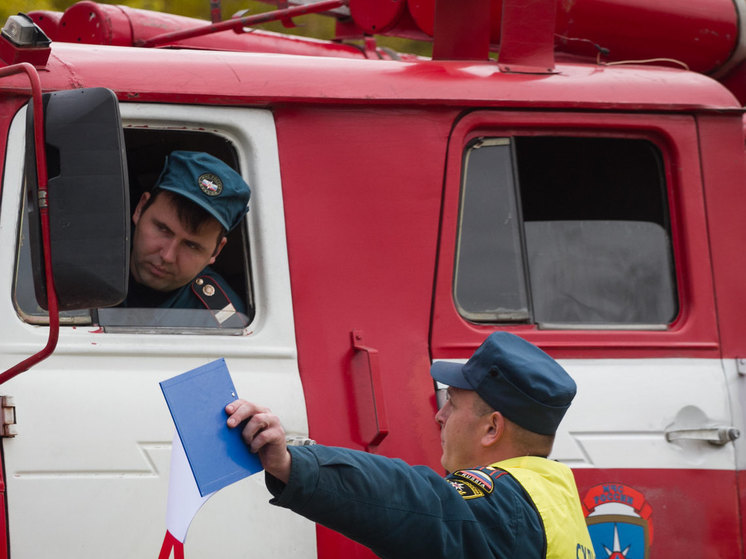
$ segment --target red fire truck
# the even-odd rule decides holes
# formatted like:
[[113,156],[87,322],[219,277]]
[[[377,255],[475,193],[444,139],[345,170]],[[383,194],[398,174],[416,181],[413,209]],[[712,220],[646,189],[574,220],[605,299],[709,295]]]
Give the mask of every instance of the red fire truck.
[[[579,393],[560,430],[552,457],[573,467],[597,558],[743,558],[746,371],[746,294],[742,261],[746,238],[743,104],[746,100],[746,5],[743,0],[595,0],[522,2],[514,0],[326,0],[291,2],[270,13],[210,21],[83,1],[60,13],[41,11],[10,17],[0,36],[0,367],[3,420],[0,558],[156,557],[163,538],[173,426],[158,382],[223,356],[242,397],[269,405],[283,419],[290,437],[391,455],[439,469],[440,449],[435,414],[440,396],[428,373],[433,360],[465,360],[491,331],[508,330],[540,346],[563,364],[578,382]],[[220,325],[211,312],[116,308],[127,285],[130,203],[155,182],[166,154],[176,148],[210,152],[236,168],[252,186],[251,212],[230,238],[216,265],[250,309],[236,320]],[[186,557],[371,557],[369,550],[271,505],[259,474],[216,493],[193,519],[185,546]],[[335,17],[338,40],[322,41],[257,30],[261,21],[291,19],[307,12]],[[375,45],[377,34],[433,40],[433,58],[401,54]]]

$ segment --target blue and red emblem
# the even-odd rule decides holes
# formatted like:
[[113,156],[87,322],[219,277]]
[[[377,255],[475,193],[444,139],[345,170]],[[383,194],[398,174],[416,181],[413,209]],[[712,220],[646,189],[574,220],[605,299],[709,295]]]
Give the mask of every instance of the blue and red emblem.
[[582,501],[584,513],[596,556],[611,559],[648,559],[653,535],[652,517],[652,509],[641,492],[622,484],[608,483],[592,487],[586,494]]
[[211,173],[206,173],[198,176],[198,184],[202,192],[209,196],[217,196],[223,191],[223,184],[221,180],[218,176]]

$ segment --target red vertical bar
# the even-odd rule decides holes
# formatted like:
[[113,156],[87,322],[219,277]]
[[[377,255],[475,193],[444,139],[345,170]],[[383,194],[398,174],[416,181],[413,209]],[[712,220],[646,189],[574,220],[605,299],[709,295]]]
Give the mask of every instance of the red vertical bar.
[[554,71],[554,41],[556,10],[556,0],[503,0],[500,48],[498,62],[503,71],[534,73],[545,73]]
[[490,34],[490,0],[460,0],[456,2],[452,0],[436,0],[434,22],[433,59],[438,60],[488,60],[489,56]]

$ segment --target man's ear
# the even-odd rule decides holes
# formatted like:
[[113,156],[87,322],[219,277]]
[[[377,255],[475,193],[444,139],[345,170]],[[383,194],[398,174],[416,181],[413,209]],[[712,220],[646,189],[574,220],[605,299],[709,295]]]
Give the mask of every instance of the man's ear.
[[210,265],[214,263],[217,257],[227,242],[227,237],[223,236],[221,240],[219,242],[209,262]]
[[151,192],[144,192],[141,197],[133,213],[132,218],[134,225],[138,225],[137,224],[142,214],[143,209],[145,205],[151,196]]
[[485,419],[485,430],[481,440],[483,447],[491,447],[497,444],[502,438],[505,432],[505,418],[499,411],[492,411]]

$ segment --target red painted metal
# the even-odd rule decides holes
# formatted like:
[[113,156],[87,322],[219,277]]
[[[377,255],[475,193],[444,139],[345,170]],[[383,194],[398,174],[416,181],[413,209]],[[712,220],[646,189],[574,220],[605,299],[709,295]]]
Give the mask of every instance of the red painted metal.
[[431,38],[434,34],[435,22],[435,0],[409,0],[407,7],[410,14],[414,22],[421,31]]
[[[435,264],[442,166],[412,163],[443,160],[445,139],[459,111],[455,109],[403,108],[372,110],[370,105],[325,107],[303,103],[275,107],[287,233],[287,240],[300,372],[305,394],[311,438],[332,445],[366,449],[354,421],[358,413],[349,372],[351,354],[350,331],[354,325],[378,349],[382,394],[387,404],[388,435],[378,446],[377,453],[439,468],[440,451],[439,431],[434,419],[435,408],[428,343],[432,280]],[[337,534],[320,527],[318,533],[319,557],[372,558],[373,553]],[[371,138],[386,138],[372,149]],[[309,141],[308,130],[313,130],[313,141]],[[308,188],[309,177],[313,177],[313,188]],[[318,203],[324,200],[334,200],[334,204]]]
[[[697,132],[693,118],[682,116],[632,114],[622,115],[607,114],[583,115],[554,112],[519,112],[494,114],[486,111],[472,113],[461,120],[452,133],[448,159],[438,271],[436,285],[432,346],[433,358],[465,358],[476,349],[487,334],[495,329],[495,325],[479,325],[467,321],[459,315],[453,303],[453,265],[455,254],[463,148],[471,139],[483,136],[506,136],[530,133],[548,134],[567,133],[591,135],[598,133],[627,137],[631,134],[654,142],[672,163],[665,171],[668,188],[674,252],[678,276],[680,314],[668,329],[659,331],[550,330],[527,324],[503,328],[522,336],[558,358],[720,357],[716,301],[713,292],[705,200],[692,194],[703,191],[699,175]],[[676,196],[673,191],[691,193],[685,196]]]
[[[43,247],[49,321],[49,331],[47,343],[43,349],[0,374],[0,385],[50,356],[53,352],[57,344],[59,333],[59,318],[57,296],[54,287],[52,271],[49,215],[48,208],[40,202],[40,215]],[[38,73],[34,67],[26,62],[4,68],[0,68],[0,78],[15,74],[25,73],[31,85],[31,94],[34,112],[34,120],[33,124],[36,155],[36,166],[39,196],[45,200],[48,194],[46,151],[44,139],[42,98],[41,83]]]
[[[83,1],[73,5],[64,12],[57,27],[55,41],[83,44],[99,44],[123,46],[129,46],[133,44],[133,31],[130,27],[129,11],[119,6],[113,6],[87,1]],[[163,24],[163,20],[171,22],[174,18],[163,14],[153,13],[151,20],[151,25],[157,28]],[[32,12],[32,18],[37,17]]]
[[389,0],[382,2],[379,0],[349,0],[350,13],[355,23],[364,32],[370,34],[381,34],[386,33],[391,30],[399,21],[405,10],[406,0]]
[[[496,65],[453,61],[427,61],[412,63],[381,61],[371,64],[363,60],[318,58],[310,65],[305,57],[272,57],[271,61],[257,57],[241,57],[231,53],[190,51],[188,68],[183,62],[185,54],[173,49],[130,49],[125,52],[109,52],[106,56],[79,46],[56,43],[44,78],[45,88],[62,89],[69,87],[70,80],[82,86],[106,83],[124,99],[130,98],[145,101],[236,105],[249,103],[259,105],[288,101],[330,105],[341,102],[356,105],[403,103],[419,106],[490,107],[525,107],[527,103],[546,108],[594,109],[677,112],[709,109],[740,110],[740,105],[727,90],[704,76],[672,69],[648,68],[603,68],[573,64],[559,66],[560,74],[541,77],[502,74]],[[204,76],[210,76],[211,88],[205,88]],[[542,80],[542,88],[535,87],[537,78]],[[180,83],[177,91],[171,83]],[[625,86],[635,82],[635,88]]]
[[582,468],[573,470],[581,499],[595,486],[602,484],[623,484],[641,493],[645,500],[655,527],[649,557],[696,557],[700,559],[741,559],[743,555],[740,533],[741,519],[731,511],[738,511],[738,494],[736,488],[736,474],[733,470],[663,469],[615,469]]
[[225,30],[242,31],[246,27],[263,23],[315,13],[319,13],[346,5],[349,0],[322,0],[320,2],[238,18],[228,20],[191,29],[175,31],[156,36],[146,40],[136,41],[136,46],[149,47],[159,46],[199,36],[208,35]]
[[[553,28],[556,47],[562,56],[589,61],[617,62],[635,60],[672,59],[698,72],[712,72],[723,67],[735,51],[739,40],[739,18],[733,0],[705,0],[701,2],[670,0],[650,3],[643,0],[582,0],[567,3],[561,0],[470,0],[466,2],[441,2],[438,33],[434,41],[434,58],[486,60],[485,48],[499,51],[503,67],[534,72],[552,67],[552,52],[547,36]],[[133,45],[177,44],[194,48],[254,52],[280,52],[319,56],[363,57],[365,50],[336,42],[321,42],[258,31],[248,34],[232,31],[249,23],[259,23],[269,17],[286,19],[288,14],[280,9],[271,16],[258,14],[243,20],[230,20],[213,25],[200,20],[119,6],[99,4],[85,0],[69,8],[58,22],[46,12],[31,13],[54,40],[78,43]],[[340,24],[341,34],[378,33],[423,39],[435,35],[436,0],[399,0],[383,3],[372,0],[352,0],[349,8],[356,24]],[[742,99],[746,101],[746,82],[740,69],[721,77]],[[295,13],[331,9],[334,0],[288,8]],[[492,47],[484,47],[486,31]],[[556,24],[551,23],[553,9],[557,12]],[[378,51],[378,57],[389,58],[385,52]],[[505,13],[511,23],[503,22]]]
[[29,12],[29,16],[39,27],[43,29],[46,35],[53,41],[57,40],[59,24],[63,14],[59,12],[48,11],[42,10]]
[[[537,16],[542,21],[556,8],[557,18],[553,28],[556,35],[558,50],[593,61],[599,53],[598,45],[609,52],[601,58],[606,61],[615,61],[660,58],[671,58],[679,60],[697,72],[710,72],[722,67],[736,47],[739,37],[739,17],[733,0],[661,0],[654,2],[643,0],[553,0],[555,8],[546,7],[546,2],[507,0],[491,0],[489,8],[482,11],[478,17],[472,17],[472,27],[478,32],[472,39],[476,45],[482,41],[480,34],[485,22],[489,22],[491,42],[494,50],[508,48],[512,52],[526,53],[534,50],[529,40],[534,31],[532,25]],[[425,36],[435,36],[436,7],[437,0],[408,0],[406,13]],[[455,22],[469,12],[469,2],[445,2],[449,15],[460,10]],[[511,17],[512,23],[507,27],[501,23],[506,12],[523,11],[520,20]],[[509,29],[516,34],[511,37],[501,37],[501,33]],[[389,34],[399,34],[400,26],[394,24]],[[530,35],[517,32],[515,23]],[[470,40],[468,34],[462,41]]]
[[534,0],[530,2],[523,0],[504,0],[502,10],[500,45],[498,61],[502,71],[530,73],[552,73],[555,67],[554,52],[555,0]]
[[[227,53],[189,51],[188,55],[174,50],[89,49],[57,43],[43,82],[47,90],[106,83],[125,101],[271,107],[277,129],[299,364],[312,437],[327,444],[364,448],[373,444],[380,452],[438,468],[440,450],[432,383],[428,374],[431,358],[467,357],[492,328],[466,323],[452,307],[451,283],[463,143],[480,134],[519,131],[633,135],[653,140],[670,158],[666,179],[679,190],[671,193],[671,217],[683,313],[669,331],[542,331],[530,325],[510,328],[561,358],[667,357],[710,358],[744,356],[746,341],[738,336],[743,274],[732,272],[746,243],[737,206],[744,163],[732,146],[742,144],[740,105],[732,94],[708,78],[674,69],[557,64],[558,75],[501,74],[496,64],[438,60],[407,63],[277,56],[270,61]],[[722,511],[736,510],[733,471],[576,469],[581,493],[596,484],[617,481],[643,490],[656,516],[656,542],[671,542],[671,549],[656,548],[657,554],[740,557],[740,523],[736,517],[722,518]],[[65,13],[68,36],[105,44],[136,44],[166,30],[195,29],[205,22],[85,2]],[[602,4],[623,20],[622,1],[562,2],[561,29],[584,41],[561,40],[572,52],[587,40],[612,44],[618,21],[603,22],[604,35],[588,35],[594,9]],[[703,67],[720,62],[734,30],[724,2],[708,0],[711,13],[690,29],[718,30],[696,55]],[[519,36],[504,36],[504,55],[511,65],[548,69],[545,20],[534,39],[509,55]],[[434,2],[401,1],[366,23],[397,31],[434,12]],[[245,42],[236,50],[286,49],[257,34],[246,36],[223,30],[215,35],[180,40],[185,46],[225,49],[259,37],[254,47]],[[647,45],[654,51],[691,22],[665,17],[659,3],[641,10],[650,17],[635,27],[663,33]],[[361,413],[350,369],[362,370],[370,392],[369,417],[385,418],[362,436],[352,419]],[[370,557],[368,552],[338,535],[319,527],[319,548],[341,557]],[[693,550],[676,539],[685,518],[697,515],[707,549]],[[495,24],[512,19],[500,2],[492,2],[492,15],[477,25],[495,41]],[[341,45],[313,47],[298,41],[297,52],[350,55]],[[465,46],[465,57],[483,57],[484,39]],[[362,329],[378,351],[349,337],[352,326]],[[384,417],[376,405],[383,400],[390,403]],[[708,223],[706,210],[724,218]],[[367,3],[351,2],[353,13]],[[611,58],[628,53],[611,48]],[[452,44],[444,49],[451,54],[461,48]],[[509,10],[518,9],[520,2],[507,2]],[[387,373],[375,383],[375,370]],[[335,200],[333,208],[317,200]]]
[[[283,181],[288,246],[300,368],[308,410],[311,437],[329,444],[365,448],[354,423],[328,420],[358,416],[349,370],[352,353],[349,325],[355,325],[378,350],[380,371],[385,374],[381,387],[390,434],[380,443],[379,451],[422,463],[439,463],[439,433],[434,419],[434,397],[428,372],[430,361],[428,339],[431,294],[423,286],[432,284],[440,202],[439,182],[443,179],[439,166],[411,165],[412,161],[438,160],[443,157],[443,141],[458,111],[421,109],[373,111],[366,107],[333,108],[293,106],[278,106],[275,111]],[[381,134],[388,139],[370,150],[370,138]],[[396,309],[395,325],[385,309]],[[309,175],[314,177],[314,189],[307,188]],[[314,142],[308,141],[307,130],[314,130]],[[334,208],[317,200],[335,200]],[[308,234],[311,223],[324,223]],[[374,250],[385,245],[398,250]],[[388,133],[396,123],[397,135]],[[371,249],[375,256],[371,266]],[[409,428],[415,424],[426,428]]]
[[[203,20],[116,5],[100,4],[84,0],[73,5],[64,12],[57,23],[44,12],[33,12],[29,14],[49,34],[54,41],[78,44],[96,44],[122,46],[135,46],[165,33],[205,28],[209,23]],[[364,54],[356,46],[307,39],[303,37],[285,35],[256,30],[251,33],[238,33],[232,30],[225,30],[209,35],[198,36],[176,43],[181,47],[215,51],[266,52],[345,58],[364,58]],[[384,58],[389,58],[384,52],[379,54]]]
[[463,0],[459,2],[453,2],[449,0],[437,0],[436,4],[434,26],[433,58],[437,60],[477,60],[486,61],[489,57],[490,35],[490,19],[483,15],[489,13],[490,0]]
[[380,444],[389,433],[387,416],[381,377],[380,362],[378,350],[366,345],[362,331],[356,330],[351,333],[353,349],[356,351],[352,358],[351,367],[351,374],[359,427],[361,432],[361,439],[367,450],[374,452]]
[[3,36],[0,36],[0,60],[9,65],[24,63],[28,63],[37,67],[43,67],[46,63],[51,52],[50,46],[30,47],[19,48]]
[[746,62],[741,62],[726,74],[717,79],[736,96],[742,105],[746,105]]
[[[744,137],[742,128],[737,121],[704,115],[698,119],[699,142],[702,161],[702,176],[707,214],[712,217],[708,220],[709,245],[712,257],[712,274],[715,292],[722,357],[733,359],[746,357],[746,339],[744,335],[743,306],[746,296],[742,279],[746,273],[743,252],[746,245],[746,231],[740,226],[743,222],[743,215],[736,200],[743,200],[743,186],[740,180],[734,181],[733,177],[746,177],[746,163],[743,157],[728,157],[729,146],[741,146]],[[693,260],[693,266],[700,266],[700,262]]]
[[733,0],[661,0],[653,2],[646,0],[579,0],[575,2],[559,2],[556,31],[559,36],[559,47],[567,52],[589,56],[595,58],[598,50],[591,44],[597,44],[609,50],[609,55],[601,58],[614,61],[659,58],[672,58],[685,63],[690,69],[700,72],[711,72],[726,62],[736,46],[739,36],[738,17]]
[[[418,29],[426,36],[430,38],[434,37],[435,33],[436,9],[439,0],[409,0],[407,6],[407,12]],[[485,8],[482,12],[473,16],[480,20],[475,24],[480,26],[487,22],[490,30],[490,41],[494,46],[499,42],[499,38],[502,6],[503,0],[488,0],[489,6]],[[454,3],[456,6],[446,6],[446,9],[458,8],[460,3]],[[457,17],[462,18],[463,14]],[[467,5],[467,10],[470,10]]]

